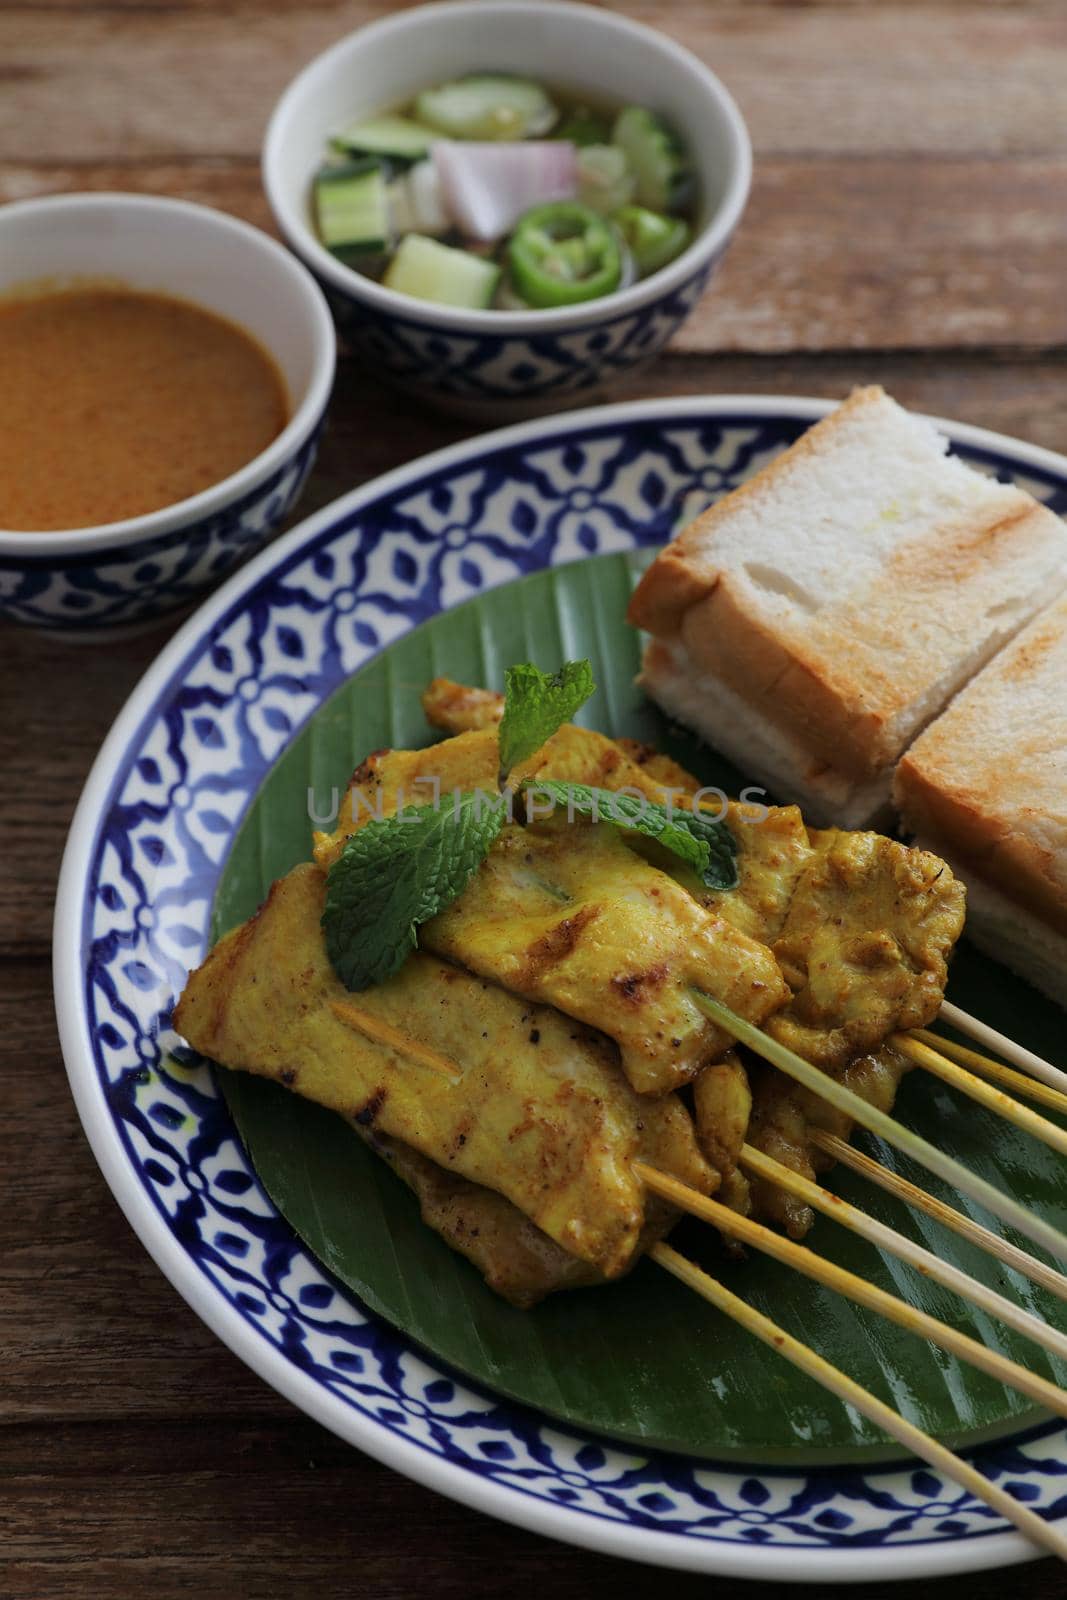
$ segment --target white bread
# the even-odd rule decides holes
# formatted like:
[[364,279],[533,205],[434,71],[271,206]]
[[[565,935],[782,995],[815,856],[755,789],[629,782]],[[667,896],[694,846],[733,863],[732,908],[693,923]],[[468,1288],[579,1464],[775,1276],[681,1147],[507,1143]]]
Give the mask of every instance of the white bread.
[[861,828],[889,810],[891,772],[882,773],[869,783],[858,783],[816,759],[794,738],[750,706],[719,678],[692,669],[682,645],[653,640],[645,652],[640,683],[674,720],[698,731],[737,767],[745,784],[763,787],[773,799],[779,798],[800,806],[809,821],[819,824],[833,822],[844,828]]
[[1025,491],[996,482],[947,454],[947,442],[928,421],[907,414],[877,387],[857,391],[749,482],[698,517],[655,560],[633,595],[629,620],[653,634],[641,678],[651,695],[783,799],[803,803],[813,819],[858,825],[871,817],[888,794],[893,767],[904,749],[978,670],[1067,582],[1067,527]]
[[1005,961],[1067,1004],[1067,598],[1063,596],[1046,609],[976,677],[901,759],[894,782],[894,797],[906,828],[934,841],[934,848],[956,863],[971,891],[968,929],[986,949],[995,941]]
[[1067,1011],[1067,937],[1050,929],[1045,923],[998,890],[984,883],[965,867],[951,859],[951,848],[935,837],[921,835],[914,840],[918,846],[941,856],[967,888],[966,937],[993,959],[1008,967]]

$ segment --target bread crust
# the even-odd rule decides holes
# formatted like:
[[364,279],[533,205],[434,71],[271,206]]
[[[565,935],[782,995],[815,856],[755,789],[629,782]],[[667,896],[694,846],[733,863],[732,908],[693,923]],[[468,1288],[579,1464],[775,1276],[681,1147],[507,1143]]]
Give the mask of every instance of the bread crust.
[[800,804],[810,822],[856,828],[892,820],[889,803],[892,768],[888,766],[864,781],[815,756],[798,741],[793,730],[784,729],[764,715],[762,706],[744,702],[723,680],[697,676],[678,665],[673,657],[680,648],[653,639],[646,649],[640,683],[668,714],[690,727],[735,764],[746,780],[761,784],[780,801]]
[[1053,603],[991,663],[923,734],[899,762],[894,779],[894,800],[909,830],[945,839],[966,869],[1060,933],[1067,935],[1067,596]]
[[[868,785],[895,762],[908,745],[966,683],[1030,620],[1038,606],[1067,587],[1067,527],[1023,489],[990,484],[959,464],[946,465],[942,479],[935,452],[920,431],[917,442],[880,387],[859,389],[753,478],[697,518],[656,559],[633,594],[628,619],[672,646],[676,671],[683,671],[680,645],[693,678],[714,678],[790,740],[802,742],[810,757],[858,785]],[[855,425],[858,415],[867,429],[898,427],[886,450],[900,452],[902,474],[917,460],[921,488],[902,495],[908,526],[895,545],[885,531],[896,515],[883,484],[870,512],[876,543],[861,581],[826,598],[803,590],[803,571],[785,555],[780,573],[738,551],[741,523],[720,540],[741,507],[779,529],[794,489],[780,486],[783,475],[836,450],[840,459],[819,462],[816,486],[807,485],[808,519],[844,469],[851,474],[850,508],[856,500],[857,449],[852,439],[839,446],[841,428]],[[888,407],[886,423],[862,413]]]

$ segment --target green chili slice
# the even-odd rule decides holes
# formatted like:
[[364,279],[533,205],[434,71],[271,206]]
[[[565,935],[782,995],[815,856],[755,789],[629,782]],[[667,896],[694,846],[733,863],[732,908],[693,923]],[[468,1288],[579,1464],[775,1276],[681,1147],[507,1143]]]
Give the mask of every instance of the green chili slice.
[[690,225],[684,219],[661,214],[636,205],[625,205],[614,214],[614,220],[628,247],[639,275],[645,277],[669,263],[687,247],[693,237]]
[[618,238],[610,224],[588,207],[576,201],[560,201],[537,206],[521,217],[508,243],[508,261],[515,288],[530,305],[540,308],[562,307],[598,298],[618,288],[622,275],[622,254]]

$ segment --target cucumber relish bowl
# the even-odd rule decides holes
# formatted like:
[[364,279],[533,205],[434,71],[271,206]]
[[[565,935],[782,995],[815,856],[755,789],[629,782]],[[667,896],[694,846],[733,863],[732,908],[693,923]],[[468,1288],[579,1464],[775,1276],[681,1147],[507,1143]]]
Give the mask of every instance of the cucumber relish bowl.
[[117,192],[43,197],[0,206],[0,295],[40,281],[62,284],[103,280],[188,301],[237,324],[271,354],[288,389],[289,421],[268,446],[237,471],[191,497],[146,514],[98,526],[42,532],[0,530],[0,619],[42,627],[71,638],[94,638],[190,604],[264,544],[277,531],[301,492],[316,451],[335,372],[336,339],[328,307],[314,279],[287,250],[260,230],[216,210],[177,200]]
[[[601,9],[564,0],[439,0],[361,27],[311,62],[286,89],[271,118],[264,145],[262,180],[281,234],[322,284],[346,341],[372,374],[450,412],[491,420],[544,412],[587,400],[621,379],[663,347],[692,311],[725,253],[748,198],[752,166],[749,135],[734,101],[716,76],[690,52],[657,31]],[[425,302],[397,292],[348,266],[319,241],[311,215],[312,181],[337,127],[397,105],[442,79],[480,71],[513,72],[540,79],[571,96],[646,104],[668,116],[691,153],[699,193],[694,238],[681,255],[648,278],[594,300],[554,309],[474,310]]]

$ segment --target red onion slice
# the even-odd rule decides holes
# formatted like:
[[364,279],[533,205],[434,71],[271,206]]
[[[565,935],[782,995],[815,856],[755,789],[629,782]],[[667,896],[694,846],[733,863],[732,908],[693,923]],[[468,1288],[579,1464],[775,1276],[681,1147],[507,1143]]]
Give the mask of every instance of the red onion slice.
[[469,239],[488,243],[501,238],[528,209],[541,203],[575,198],[578,184],[575,146],[569,142],[545,140],[508,143],[456,141],[436,141],[431,151],[444,204],[456,224]]

